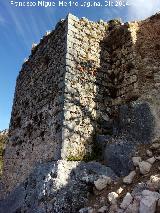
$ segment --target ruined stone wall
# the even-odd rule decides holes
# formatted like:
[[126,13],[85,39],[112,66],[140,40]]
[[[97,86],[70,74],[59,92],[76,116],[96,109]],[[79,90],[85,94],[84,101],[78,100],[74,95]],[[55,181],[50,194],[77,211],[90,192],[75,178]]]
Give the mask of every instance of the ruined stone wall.
[[[113,130],[112,134],[117,135],[117,131],[121,132],[121,134],[127,134],[134,137],[132,138],[136,141],[140,141],[143,143],[148,143],[160,136],[159,133],[160,128],[159,123],[160,118],[159,105],[159,61],[160,51],[159,46],[160,36],[159,31],[160,17],[159,13],[143,21],[127,23],[116,27],[110,31],[104,42],[105,49],[108,53],[106,60],[108,64],[107,78],[109,83],[108,86],[110,101],[111,114],[110,118],[113,119],[112,126]],[[108,100],[107,96],[106,102]]]
[[108,87],[110,96],[112,100],[110,105],[114,106],[133,101],[137,99],[148,91],[150,92],[157,84],[154,79],[158,80],[153,73],[157,76],[159,61],[158,62],[159,52],[159,20],[158,16],[154,16],[144,21],[127,23],[119,26],[112,29],[109,34],[104,41],[104,48],[108,55],[106,58],[107,66],[107,74],[106,78],[109,82]]
[[66,45],[67,21],[62,21],[57,25],[55,30],[41,40],[40,44],[32,49],[32,53],[27,62],[24,63],[17,79],[17,81],[15,94],[9,132],[9,142],[6,148],[5,158],[4,179],[6,187],[9,189],[18,183],[22,182],[28,175],[36,164],[47,161],[60,159],[60,153],[62,142],[62,127],[63,115],[64,93],[64,80],[66,60],[65,61]]
[[105,40],[105,48],[108,53],[108,57],[106,60],[108,61],[107,66],[108,64],[108,69],[106,73],[109,83],[108,85],[109,95],[111,99],[111,106],[115,106],[119,105],[128,101],[128,102],[136,96],[137,80],[137,71],[135,57],[135,52],[133,48],[133,39],[130,31],[130,27],[128,23],[126,23],[126,24],[118,26],[111,30],[108,36]]
[[153,128],[154,128],[153,133],[153,138],[155,139],[160,138],[160,108],[159,110],[160,102],[160,26],[160,14],[156,14],[149,18],[144,21],[139,22],[137,27],[133,26],[132,28],[134,32],[136,29],[136,40],[134,44],[134,48],[136,53],[136,61],[138,72],[138,87],[139,93],[141,97],[140,99],[144,102],[148,103],[149,109],[150,107],[150,112],[152,115],[154,119]]
[[[10,139],[5,156],[5,168],[4,170],[5,184],[8,190],[18,183],[22,182],[29,174],[36,165],[45,161],[56,160],[62,158],[70,160],[77,160],[88,159],[91,155],[94,137],[97,127],[97,118],[102,115],[103,95],[106,83],[100,67],[101,43],[105,37],[108,25],[102,21],[98,23],[91,22],[84,18],[79,19],[69,13],[65,21],[60,22],[54,31],[50,34],[42,39],[39,45],[33,48],[32,53],[28,60],[23,66],[17,80],[16,89],[10,125]],[[104,84],[99,91],[99,86],[103,83]]]
[[[144,21],[122,24],[119,22],[106,23],[102,21],[98,22],[91,22],[84,18],[80,19],[70,14],[69,14],[65,21],[60,22],[57,26],[55,30],[43,38],[38,46],[34,47],[28,61],[24,64],[17,80],[17,82],[9,134],[10,139],[6,149],[5,158],[4,174],[5,184],[8,190],[25,179],[36,164],[46,161],[61,159],[74,160],[88,160],[93,159],[95,140],[96,135],[110,135],[110,137],[119,136],[125,133],[133,137],[134,141],[150,142],[154,136],[159,137],[160,128],[159,123],[160,118],[159,105],[160,95],[159,88],[159,59],[160,54],[159,43],[159,15],[150,18]],[[129,144],[132,141],[127,139]]]
[[[107,83],[103,81],[102,70],[101,72],[100,68],[101,43],[106,35],[108,28],[108,24],[102,21],[98,23],[92,22],[84,18],[79,19],[74,16],[70,15],[68,21],[67,48],[66,62],[65,91],[64,117],[63,140],[62,157],[71,160],[81,160],[90,157],[92,150],[93,142],[96,130],[98,116],[100,116],[101,111],[99,110],[103,108],[98,106],[103,100],[103,94],[105,87],[98,92],[98,84]],[[98,83],[98,78],[101,74],[101,78]]]

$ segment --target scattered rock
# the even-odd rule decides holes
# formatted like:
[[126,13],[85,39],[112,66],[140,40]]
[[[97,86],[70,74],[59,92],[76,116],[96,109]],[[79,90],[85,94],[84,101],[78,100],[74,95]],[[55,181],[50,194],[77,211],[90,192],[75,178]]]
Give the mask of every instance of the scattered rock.
[[146,160],[146,161],[151,164],[152,164],[156,161],[155,157],[153,157]]
[[142,196],[152,196],[156,198],[157,200],[160,199],[160,194],[157,192],[155,192],[147,190],[143,190],[142,192]]
[[154,156],[153,155],[152,151],[148,150],[147,149],[146,154],[150,157]]
[[98,213],[107,213],[108,209],[108,207],[106,206],[101,207],[98,211]]
[[118,212],[118,205],[115,203],[111,205],[108,213],[114,213]]
[[122,202],[120,206],[120,208],[125,209],[129,206],[133,199],[133,198],[130,193],[127,193],[125,197],[124,197]]
[[154,175],[150,177],[150,179],[147,183],[148,187],[154,190],[159,190],[160,188],[160,175],[158,174],[159,175]]
[[98,180],[94,181],[94,184],[97,190],[101,191],[102,190],[108,185],[111,184],[112,181],[110,177],[105,176],[101,176]]
[[142,182],[143,183],[138,183],[133,189],[131,194],[134,198],[137,197],[141,196],[142,192],[143,191],[147,189],[148,189],[147,186],[147,184]]
[[139,163],[139,167],[141,175],[142,174],[147,174],[150,170],[152,166],[151,164],[145,161],[143,161]]
[[155,158],[156,160],[160,160],[160,156],[156,156]]
[[124,176],[128,175],[130,171],[134,169],[134,167],[131,157],[134,153],[135,148],[133,142],[126,139],[117,138],[113,139],[112,138],[112,143],[107,143],[107,144],[104,151],[104,161],[108,163],[105,165],[109,165],[110,168],[119,176]]
[[160,199],[160,194],[155,192],[152,192],[148,190],[144,190],[142,193],[142,198],[140,202],[140,204],[139,213],[155,213],[156,209],[156,205],[158,200],[159,197]]
[[138,166],[141,161],[142,161],[141,157],[132,157],[132,159],[134,166]]
[[160,147],[160,143],[153,143],[151,147],[149,148],[154,149],[158,149]]
[[133,180],[134,176],[135,178],[136,172],[135,171],[131,171],[133,172],[129,172],[131,173],[127,176],[123,178],[123,182],[127,184],[131,184]]
[[135,199],[134,199],[133,203],[130,204],[126,210],[125,213],[139,213],[139,207],[140,203],[139,200]]
[[121,186],[117,191],[116,193],[118,194],[118,195],[122,193],[123,189]]
[[118,196],[119,195],[115,192],[112,192],[108,194],[108,199],[111,204],[116,204]]
[[113,180],[119,179],[118,178],[115,174],[111,169],[110,167],[107,167],[97,162],[93,161],[91,161],[93,162],[83,163],[79,165],[79,169],[77,174],[77,178],[78,178],[83,181],[93,183],[94,185],[94,181],[96,181],[99,177],[104,176],[111,177],[112,181]]
[[102,197],[104,196],[100,197],[100,201],[99,202],[101,206],[106,206],[106,197]]
[[83,208],[79,210],[79,213],[94,213],[94,209],[90,207],[85,207],[87,208]]

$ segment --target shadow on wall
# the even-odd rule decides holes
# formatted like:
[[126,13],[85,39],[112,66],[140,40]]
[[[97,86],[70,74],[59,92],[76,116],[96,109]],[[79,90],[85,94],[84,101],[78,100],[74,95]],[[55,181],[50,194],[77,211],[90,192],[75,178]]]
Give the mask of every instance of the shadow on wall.
[[[74,135],[77,135],[77,139],[81,139],[77,142],[80,143],[82,139],[82,142],[85,148],[85,150],[83,150],[83,145],[75,157],[75,155],[69,155],[67,156],[67,160],[74,161],[78,161],[82,160],[87,161],[96,159],[96,158],[98,154],[99,150],[96,150],[94,146],[95,145],[93,141],[95,136],[95,118],[87,105],[83,104],[80,100],[82,94],[81,93],[77,88],[74,88],[74,94],[70,96],[66,96],[66,101],[70,103],[70,104],[79,108],[80,110],[80,114],[76,112],[76,116],[72,117],[71,122],[69,125],[65,124],[65,130],[66,128],[69,133],[69,137],[71,138],[76,136]],[[81,130],[85,127],[83,126],[84,125],[80,126],[81,121],[83,125],[83,119],[88,119],[89,121],[89,125],[91,124],[93,128],[89,135],[86,135],[84,131]],[[74,142],[72,148],[72,144],[70,145],[70,149],[76,149]],[[91,146],[94,150],[94,152],[91,152]],[[79,125],[79,129],[75,128]],[[68,93],[71,93],[69,90]],[[70,125],[71,123],[71,127]]]
[[93,184],[95,180],[97,180],[100,175],[105,175],[110,177],[114,180],[118,179],[110,168],[104,166],[97,162],[91,162],[87,163],[81,162],[54,161],[51,162],[45,163],[37,165],[27,179],[21,184],[15,188],[5,200],[0,201],[0,212],[15,213],[25,212],[34,213],[40,212],[47,213],[45,212],[66,213],[77,213],[80,209],[84,207],[88,200],[89,196],[91,196],[93,192]]
[[[95,103],[96,117],[93,117],[92,113],[88,110],[89,106],[81,104],[80,99],[80,93],[77,88],[72,98],[67,100],[80,108],[82,113],[83,118],[89,118],[94,129],[93,132],[88,141],[86,139],[86,151],[88,148],[88,142],[92,137],[93,154],[86,156],[80,155],[80,157],[72,157],[67,160],[105,160],[106,164],[112,168],[119,176],[128,174],[133,167],[131,157],[134,153],[138,145],[151,143],[154,135],[154,129],[155,125],[154,118],[151,111],[150,104],[146,101],[141,100],[141,85],[139,81],[142,70],[142,58],[139,54],[139,48],[136,48],[139,41],[141,39],[141,44],[145,41],[139,37],[141,29],[137,32],[137,40],[135,44],[133,41],[133,36],[130,29],[133,27],[127,23],[122,25],[117,21],[111,21],[109,27],[109,32],[106,37],[100,44],[101,49],[100,58],[100,68],[96,68],[94,61],[90,60],[84,62],[81,65],[91,76],[94,75],[96,79],[95,83],[97,87],[94,99]],[[72,129],[68,126],[66,126],[71,136],[75,134],[74,128],[76,127],[76,122],[75,125]],[[85,140],[85,136],[80,130],[75,133]],[[76,117],[78,123],[81,117]],[[100,157],[103,151],[103,158]],[[143,90],[145,90],[145,84]]]
[[[142,89],[141,77],[141,73],[146,73],[144,69],[141,68],[145,66],[142,56],[140,54],[137,45],[145,43],[145,36],[142,38],[142,33],[146,28],[140,29],[138,30],[136,43],[133,42],[133,36],[130,31],[130,27],[127,23],[120,26],[118,25],[114,26],[107,37],[101,42],[101,64],[100,71],[97,72],[97,83],[99,86],[97,93],[98,95],[100,91],[104,91],[102,107],[99,103],[97,108],[101,110],[101,115],[98,119],[99,127],[100,130],[97,137],[97,143],[101,144],[103,150],[103,156],[106,165],[110,166],[117,175],[120,176],[127,175],[131,169],[133,169],[131,158],[134,154],[138,145],[142,145],[151,143],[154,137],[155,119],[151,111],[150,103],[141,99],[141,94],[145,93],[150,81],[150,89],[153,85],[153,76],[148,80],[143,79],[143,87]],[[101,78],[101,72],[104,72],[104,79]],[[104,90],[104,83],[105,85],[106,90]],[[105,115],[105,120],[103,115]]]

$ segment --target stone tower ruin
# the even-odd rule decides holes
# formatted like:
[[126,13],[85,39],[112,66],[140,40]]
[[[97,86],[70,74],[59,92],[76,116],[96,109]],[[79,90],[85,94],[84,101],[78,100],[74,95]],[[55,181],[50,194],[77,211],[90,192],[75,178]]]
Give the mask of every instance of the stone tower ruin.
[[[160,72],[160,63],[158,59],[160,56],[160,28],[160,14],[156,15],[144,21],[128,23],[123,24],[116,20],[105,22],[101,21],[97,22],[91,22],[84,18],[80,19],[70,14],[69,14],[65,20],[60,21],[52,32],[44,36],[38,45],[32,48],[32,52],[28,60],[24,63],[17,79],[16,87],[9,132],[9,140],[5,153],[4,174],[5,184],[8,191],[23,181],[37,164],[62,159],[71,161],[91,160],[95,152],[94,148],[97,135],[109,135],[115,137],[124,136],[146,144],[160,135],[160,127],[158,123],[160,115],[158,106],[159,102],[159,89],[160,81],[158,73]],[[141,120],[136,121],[138,116]]]

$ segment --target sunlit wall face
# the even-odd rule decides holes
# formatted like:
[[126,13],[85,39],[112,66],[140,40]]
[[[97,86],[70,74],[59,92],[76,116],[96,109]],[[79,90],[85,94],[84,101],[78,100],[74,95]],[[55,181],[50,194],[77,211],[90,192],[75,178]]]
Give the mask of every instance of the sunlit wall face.
[[[13,99],[14,90],[17,76],[23,62],[30,54],[32,43],[39,43],[40,38],[44,35],[47,30],[52,30],[56,24],[61,18],[65,18],[68,13],[71,13],[79,17],[86,17],[90,20],[96,21],[100,19],[107,20],[117,18],[121,18],[123,22],[140,19],[143,19],[155,13],[160,10],[160,0],[98,0],[104,6],[91,6],[95,0],[89,0],[90,4],[86,4],[86,7],[74,6],[60,7],[56,6],[46,7],[17,7],[11,4],[11,0],[0,0],[0,47],[1,45],[0,52],[0,129],[8,128],[10,117]],[[118,3],[119,6],[116,6],[117,2],[122,2],[122,7],[120,3]],[[81,0],[77,0],[77,2],[84,2]],[[20,2],[24,2],[23,0]],[[68,0],[65,2],[69,2]],[[87,2],[86,0],[83,1]]]

